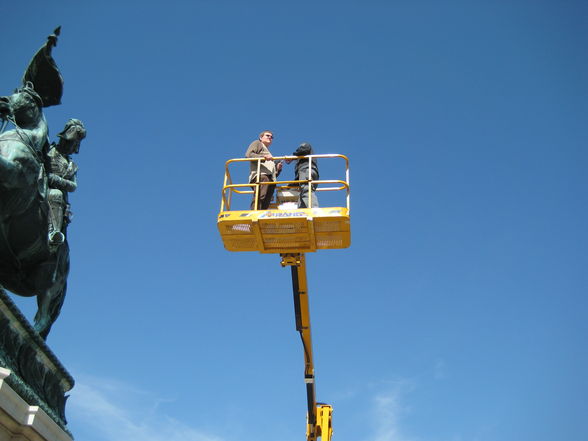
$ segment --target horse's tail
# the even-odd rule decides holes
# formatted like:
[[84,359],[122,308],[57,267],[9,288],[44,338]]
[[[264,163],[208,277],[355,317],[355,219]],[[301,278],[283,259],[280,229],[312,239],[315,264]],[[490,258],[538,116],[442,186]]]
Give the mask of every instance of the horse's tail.
[[[67,283],[65,280],[62,285],[53,290],[47,301],[46,312],[42,313],[40,304],[35,317],[35,329],[44,340],[47,338],[53,324],[57,320],[64,302],[67,289]],[[37,301],[41,301],[41,297],[39,296]]]
[[43,290],[38,293],[37,299],[38,309],[34,319],[35,323],[34,327],[44,340],[46,338],[51,328],[59,315],[65,299],[67,288],[67,281],[70,263],[69,260],[69,248],[66,240],[58,249],[52,260],[56,259],[52,262],[50,261],[45,264],[54,265],[51,274],[51,280],[45,280],[46,285]]

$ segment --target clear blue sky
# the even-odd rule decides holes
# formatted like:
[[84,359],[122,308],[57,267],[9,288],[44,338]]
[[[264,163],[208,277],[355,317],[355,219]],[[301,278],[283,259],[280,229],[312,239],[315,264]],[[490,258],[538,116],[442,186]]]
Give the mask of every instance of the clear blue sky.
[[[7,2],[3,6],[1,95],[17,87],[28,60],[58,24],[63,31],[54,55],[65,80],[63,105],[46,109],[52,140],[70,116],[84,120],[89,134],[77,157],[79,190],[71,196],[75,218],[69,229],[72,263],[67,299],[47,342],[78,382],[67,404],[68,425],[78,441],[292,441],[305,439],[305,397],[302,350],[294,324],[289,270],[280,268],[278,256],[224,251],[216,226],[224,161],[242,154],[261,129],[275,131],[274,154],[290,154],[301,141],[310,141],[319,153],[343,153],[351,159],[352,247],[307,255],[319,400],[334,405],[334,441],[542,441],[587,439],[587,230],[588,4],[580,1],[228,1],[122,1],[65,2]],[[34,314],[34,299],[14,298],[29,318]]]

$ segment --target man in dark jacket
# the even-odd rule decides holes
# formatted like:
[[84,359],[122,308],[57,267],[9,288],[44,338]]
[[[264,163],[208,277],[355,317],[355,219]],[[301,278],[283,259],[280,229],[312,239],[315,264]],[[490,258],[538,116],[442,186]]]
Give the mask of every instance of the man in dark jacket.
[[[317,160],[308,158],[301,158],[297,160],[295,168],[295,180],[319,180],[319,174]],[[318,200],[316,196],[316,191],[317,185],[313,184],[311,188],[308,183],[300,183],[300,192],[298,204],[298,208],[309,208],[309,191],[311,196],[312,208],[318,207]],[[299,146],[297,150],[293,152],[293,156],[305,156],[314,154],[311,144],[304,142]]]

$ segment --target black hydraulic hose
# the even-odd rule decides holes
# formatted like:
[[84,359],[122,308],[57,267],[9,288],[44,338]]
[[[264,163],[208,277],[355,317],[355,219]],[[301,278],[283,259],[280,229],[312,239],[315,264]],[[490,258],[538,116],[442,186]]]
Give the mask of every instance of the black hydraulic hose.
[[298,267],[292,264],[291,269],[292,281],[294,301],[295,319],[296,330],[302,333],[302,326],[301,309],[299,293],[298,272]]

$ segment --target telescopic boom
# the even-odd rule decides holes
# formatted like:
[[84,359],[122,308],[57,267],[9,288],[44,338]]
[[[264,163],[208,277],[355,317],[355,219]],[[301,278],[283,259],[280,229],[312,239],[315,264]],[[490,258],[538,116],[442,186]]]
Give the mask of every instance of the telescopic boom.
[[305,255],[300,253],[282,254],[281,266],[291,266],[296,330],[300,333],[303,347],[305,367],[304,372],[304,380],[306,384],[307,396],[307,441],[316,441],[320,436],[322,441],[330,441],[332,434],[332,406],[316,402],[315,382],[311,335],[310,318],[307,283],[306,272]]

